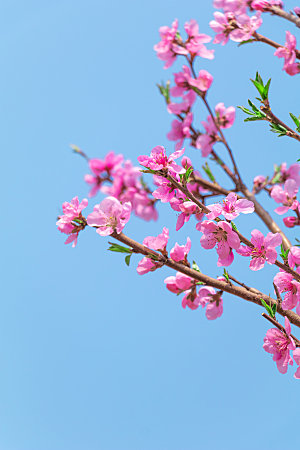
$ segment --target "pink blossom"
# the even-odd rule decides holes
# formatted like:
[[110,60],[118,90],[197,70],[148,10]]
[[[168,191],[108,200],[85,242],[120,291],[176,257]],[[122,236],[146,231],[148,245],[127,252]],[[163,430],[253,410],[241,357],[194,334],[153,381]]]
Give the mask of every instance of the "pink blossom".
[[79,232],[85,228],[86,224],[85,220],[82,216],[81,211],[87,207],[88,203],[88,199],[83,199],[80,204],[77,195],[69,202],[64,202],[62,206],[63,211],[63,215],[59,217],[56,223],[58,228],[61,232],[69,235],[64,244],[73,243],[71,247],[76,247]]
[[[166,255],[166,247],[168,242],[169,236],[169,230],[164,226],[162,233],[157,236],[149,236],[144,239],[143,245],[153,250],[157,250]],[[155,271],[158,268],[162,267],[162,262],[152,260],[150,257],[144,257],[138,264],[137,271],[139,275],[145,274],[151,271]]]
[[262,175],[259,175],[255,177],[253,181],[253,192],[255,193],[259,192],[262,188],[267,179],[266,177]]
[[296,199],[296,195],[298,191],[298,187],[295,181],[289,178],[285,183],[283,189],[279,184],[273,187],[270,195],[277,203],[281,203],[284,205],[275,209],[275,212],[281,215],[289,211],[290,209],[295,210],[299,207],[299,203]]
[[171,131],[167,134],[167,138],[172,141],[177,141],[176,146],[176,150],[180,150],[178,149],[182,146],[185,138],[190,137],[190,127],[192,123],[193,119],[193,115],[190,111],[185,117],[183,121],[175,120],[172,121],[171,127],[172,127]]
[[202,156],[205,157],[209,155],[211,153],[213,144],[218,140],[218,131],[211,117],[209,115],[206,122],[202,120],[202,124],[206,130],[206,134],[203,134],[199,135],[196,141],[196,148],[201,149]]
[[192,78],[189,83],[191,86],[195,87],[200,90],[200,91],[205,92],[208,90],[211,85],[213,81],[213,77],[208,71],[201,69],[203,70],[200,70],[197,78],[195,79]]
[[227,108],[226,109],[224,103],[218,103],[215,108],[216,114],[216,118],[217,122],[221,129],[222,128],[228,128],[232,126],[234,122],[235,118],[235,107],[231,106]]
[[107,197],[99,204],[94,206],[94,211],[88,215],[87,220],[87,225],[97,228],[96,232],[102,236],[106,236],[111,235],[115,231],[119,234],[123,229],[125,225],[129,220],[131,211],[131,203],[127,202],[122,205],[119,200],[113,197]]
[[182,307],[185,309],[187,305],[191,310],[196,310],[199,306],[196,302],[195,304],[196,293],[195,289],[187,290],[182,300]]
[[182,245],[180,246],[177,242],[170,252],[170,256],[173,260],[178,262],[182,261],[186,261],[187,257],[188,254],[191,248],[191,241],[189,237],[187,239],[186,245]]
[[204,307],[206,306],[206,316],[208,320],[214,320],[221,316],[223,312],[223,301],[221,295],[217,293],[213,287],[206,286],[200,288],[197,296],[194,302],[195,303]]
[[294,378],[299,379],[300,379],[300,349],[298,346],[293,352],[293,357],[295,361],[298,366],[298,367],[294,375]]
[[300,7],[294,7],[294,12],[299,18],[300,16]]
[[290,355],[290,350],[295,350],[296,348],[295,344],[291,336],[291,328],[290,323],[287,317],[285,317],[285,332],[281,331],[277,328],[273,328],[268,330],[265,337],[263,346],[264,350],[269,353],[273,354],[273,360],[276,362],[279,372],[283,374],[287,372],[288,365],[293,365],[293,361]]
[[163,203],[167,203],[171,201],[175,194],[175,189],[173,184],[166,179],[162,177],[158,176],[154,176],[154,181],[157,186],[158,184],[158,187],[152,194],[155,198],[162,201]]
[[[177,210],[181,211],[181,213],[178,217],[176,225],[176,231],[177,231],[183,227],[184,223],[188,222],[191,216],[191,215],[195,215],[198,220],[202,220],[202,215],[200,209],[194,202],[190,201],[186,201],[178,203],[178,208]],[[175,209],[173,204],[175,203],[171,204],[172,208]]]
[[291,246],[293,247],[290,247],[288,255],[288,263],[291,268],[294,268],[295,265],[300,265],[300,248],[296,246]]
[[103,160],[97,158],[91,159],[89,161],[89,166],[91,170],[95,175],[99,175],[103,172],[105,171],[109,173],[117,167],[123,162],[123,155],[121,154],[117,155],[112,151],[108,153],[107,154]]
[[173,276],[167,277],[164,281],[168,290],[172,292],[177,294],[191,289],[195,284],[195,280],[194,280],[186,275],[179,272],[177,272],[175,277]]
[[234,28],[232,25],[232,21],[234,17],[232,14],[224,14],[220,12],[215,12],[214,15],[215,20],[210,21],[209,25],[214,30],[216,34],[213,43],[217,44],[220,43],[224,45],[228,42],[230,33],[231,33]]
[[277,253],[275,247],[282,243],[282,236],[278,233],[268,233],[266,237],[259,231],[255,229],[251,233],[251,243],[254,245],[251,247],[241,245],[237,252],[239,254],[242,256],[251,256],[250,269],[255,271],[259,270],[263,268],[265,263],[274,264],[277,257]]
[[153,250],[156,250],[161,252],[165,252],[169,237],[169,232],[168,228],[164,227],[162,233],[155,237],[156,236],[149,236],[144,239],[143,244],[145,246]]
[[237,250],[240,245],[240,240],[237,234],[233,231],[230,223],[223,221],[218,222],[217,224],[212,221],[205,221],[196,225],[196,228],[203,233],[203,235],[200,240],[201,246],[206,249],[213,249],[217,244],[217,253],[219,257],[217,264],[219,266],[229,266],[233,262],[234,256],[232,250],[233,249]]
[[172,24],[171,28],[167,26],[160,27],[159,31],[161,39],[159,43],[154,46],[154,49],[157,53],[157,57],[165,62],[164,68],[167,69],[172,65],[176,58],[177,54],[183,54],[188,52],[184,48],[179,46],[176,41],[176,35],[178,27],[178,20],[176,19]]
[[251,201],[245,199],[241,199],[237,200],[237,195],[231,191],[223,201],[223,205],[219,204],[214,204],[206,206],[211,212],[206,215],[209,220],[213,220],[221,214],[225,217],[226,220],[233,220],[241,214],[239,213],[248,214],[254,212],[254,203]]
[[226,12],[232,12],[237,14],[241,14],[246,12],[247,8],[247,0],[214,0],[213,4],[214,8],[221,9],[222,9]]
[[283,7],[283,2],[280,0],[253,0],[251,4],[251,8],[256,10],[264,12],[270,10],[271,10],[272,6]]
[[181,72],[175,73],[174,74],[174,80],[176,85],[170,89],[170,94],[174,97],[176,97],[183,96],[185,92],[190,90],[190,82],[193,78],[190,70],[189,67],[188,67],[184,65]]
[[296,163],[292,164],[288,169],[285,161],[284,163],[282,163],[280,167],[281,179],[280,181],[283,182],[289,179],[293,179],[296,183],[298,188],[300,185],[300,173],[299,175],[300,167],[300,163]]
[[178,150],[173,153],[168,157],[166,155],[166,149],[162,146],[157,146],[152,149],[150,156],[143,155],[138,157],[138,160],[142,166],[143,166],[156,171],[164,169],[168,169],[168,172],[174,172],[180,174],[185,173],[185,169],[176,164],[174,161],[176,159],[183,155],[185,149]]
[[296,227],[294,226],[299,225],[299,219],[297,217],[293,216],[289,216],[284,218],[283,217],[283,221],[286,227],[291,228]]
[[280,293],[285,293],[284,299],[282,302],[282,308],[285,310],[290,310],[294,308],[300,300],[300,283],[295,280],[291,274],[284,272],[278,272],[274,278],[274,284],[277,286]]
[[285,46],[280,47],[275,51],[274,55],[280,58],[284,58],[284,63],[283,70],[284,70],[290,75],[295,75],[295,74],[300,72],[299,65],[299,64],[295,62],[296,58],[296,37],[293,35],[288,31],[286,31],[286,39]]
[[214,59],[214,50],[208,50],[204,44],[210,42],[212,38],[205,34],[199,32],[199,26],[195,20],[190,20],[190,22],[186,22],[184,27],[187,34],[188,35],[188,39],[186,44],[186,48],[193,57],[197,55],[207,59]]
[[249,17],[247,14],[236,17],[236,29],[230,33],[230,39],[236,42],[240,42],[245,41],[250,39],[254,33],[262,24],[261,13],[257,11],[256,15]]
[[155,261],[155,262],[149,258],[148,257],[144,257],[143,259],[139,261],[137,268],[137,272],[139,275],[143,275],[151,271],[155,271],[158,268],[162,266],[162,264]]

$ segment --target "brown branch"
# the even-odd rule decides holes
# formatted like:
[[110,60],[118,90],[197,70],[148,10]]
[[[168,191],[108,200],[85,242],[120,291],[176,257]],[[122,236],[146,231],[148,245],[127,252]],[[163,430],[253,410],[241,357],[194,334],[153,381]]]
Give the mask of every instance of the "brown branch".
[[[283,333],[288,337],[287,333],[284,327],[278,322],[273,318],[265,313],[262,313],[262,316],[270,322],[275,326]],[[294,335],[290,334],[290,335],[295,342],[295,345],[298,347],[300,347],[300,342]]]
[[300,328],[300,317],[295,312],[288,310],[283,310],[276,300],[262,293],[256,293],[239,286],[235,286],[223,281],[215,279],[188,267],[178,262],[173,261],[172,259],[159,254],[157,252],[153,251],[139,243],[128,237],[122,233],[118,234],[115,232],[110,236],[134,249],[135,253],[139,253],[149,257],[154,256],[157,261],[162,264],[188,276],[197,281],[199,281],[223,291],[243,299],[261,306],[261,298],[272,305],[276,303],[278,314],[288,318],[294,325]]
[[283,10],[282,8],[275,6],[270,6],[268,9],[268,10],[272,15],[276,15],[289,21],[293,23],[299,28],[300,28],[300,19],[298,16]]
[[[267,44],[271,46],[276,49],[284,47],[284,46],[258,33],[254,32],[252,36],[255,38],[249,42],[262,42]],[[295,51],[297,59],[300,59],[300,51],[296,49],[295,50]]]

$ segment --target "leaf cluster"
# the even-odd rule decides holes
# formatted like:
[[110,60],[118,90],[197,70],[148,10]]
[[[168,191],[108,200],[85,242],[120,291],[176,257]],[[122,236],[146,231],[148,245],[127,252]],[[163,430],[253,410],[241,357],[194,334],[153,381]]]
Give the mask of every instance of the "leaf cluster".
[[267,311],[270,317],[275,318],[276,310],[277,310],[277,306],[278,305],[274,304],[272,306],[267,304],[262,298],[260,299],[262,304],[265,308]]

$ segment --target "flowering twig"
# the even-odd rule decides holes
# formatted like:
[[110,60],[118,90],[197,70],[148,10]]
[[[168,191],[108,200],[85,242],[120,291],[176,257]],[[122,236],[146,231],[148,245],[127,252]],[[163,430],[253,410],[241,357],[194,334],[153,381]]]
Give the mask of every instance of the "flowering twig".
[[[270,322],[280,330],[280,331],[286,335],[287,335],[285,328],[278,322],[273,318],[265,313],[262,313],[262,316]],[[295,342],[296,347],[300,347],[300,342],[295,336],[291,334],[290,336],[292,337]]]
[[260,292],[256,293],[243,287],[231,285],[227,282],[215,279],[195,270],[190,268],[185,265],[175,261],[170,258],[163,256],[139,243],[130,238],[121,232],[120,234],[114,232],[110,236],[134,249],[136,253],[140,253],[151,258],[154,257],[157,261],[166,266],[171,268],[207,285],[231,294],[248,301],[256,304],[262,307],[261,298],[273,305],[277,305],[277,313],[288,318],[290,322],[300,328],[300,316],[289,310],[283,310],[276,300]]

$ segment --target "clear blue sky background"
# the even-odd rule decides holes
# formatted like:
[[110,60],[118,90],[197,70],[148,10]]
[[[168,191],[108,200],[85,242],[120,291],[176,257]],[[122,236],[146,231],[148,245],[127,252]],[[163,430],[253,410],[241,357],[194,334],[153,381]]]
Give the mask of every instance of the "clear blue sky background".
[[[171,273],[167,268],[142,277],[135,272],[138,256],[127,269],[121,256],[106,251],[108,239],[101,238],[92,230],[82,233],[76,250],[64,245],[64,237],[56,231],[55,222],[63,201],[86,196],[88,191],[82,177],[87,170],[84,160],[70,152],[69,143],[80,145],[91,157],[102,157],[110,150],[123,153],[134,161],[160,143],[174,149],[166,137],[171,121],[154,83],[169,79],[178,65],[165,72],[152,47],[159,40],[158,28],[178,17],[181,26],[191,18],[197,19],[203,32],[212,34],[208,25],[213,9],[210,1],[129,1],[75,0],[29,1],[11,0],[0,4],[0,27],[1,80],[0,99],[2,166],[2,299],[0,305],[0,450],[206,450],[299,449],[298,427],[300,382],[293,379],[294,368],[285,376],[279,374],[270,356],[261,349],[267,327],[257,307],[224,295],[224,316],[213,322],[207,321],[202,310],[188,311],[181,308],[180,299],[166,290],[162,280]],[[283,119],[291,111],[299,115],[299,77],[289,77],[282,70],[282,61],[274,57],[272,48],[258,44],[240,47],[230,42],[226,47],[216,46],[216,58],[212,61],[202,60],[200,65],[213,73],[214,82],[208,97],[212,105],[222,100],[226,106],[244,104],[256,94],[248,79],[258,70],[265,79],[272,75],[271,104]],[[244,124],[242,112],[238,111],[235,125],[227,134],[247,183],[260,173],[271,174],[274,161],[295,162],[299,155],[298,144],[267,132],[266,123]],[[173,211],[160,204],[160,221],[154,224],[133,218],[126,228],[128,234],[142,240],[144,236],[160,232],[164,224],[170,228],[170,248],[177,241],[184,243],[187,235],[194,237],[192,255],[204,272],[217,276],[216,253],[202,250],[192,220],[176,235]],[[271,281],[275,271],[271,266],[258,273],[248,271],[249,260],[238,258],[230,271],[267,293],[272,291]],[[265,16],[265,24],[261,31],[278,41],[285,42],[285,28],[299,34],[293,26],[278,19]],[[239,219],[238,225],[248,234],[254,226],[266,232],[264,225],[254,218],[244,216]],[[198,153],[188,148],[188,153],[199,166],[204,163]],[[202,107],[197,107],[197,121],[206,118]],[[286,6],[291,9],[295,4],[287,0]]]

